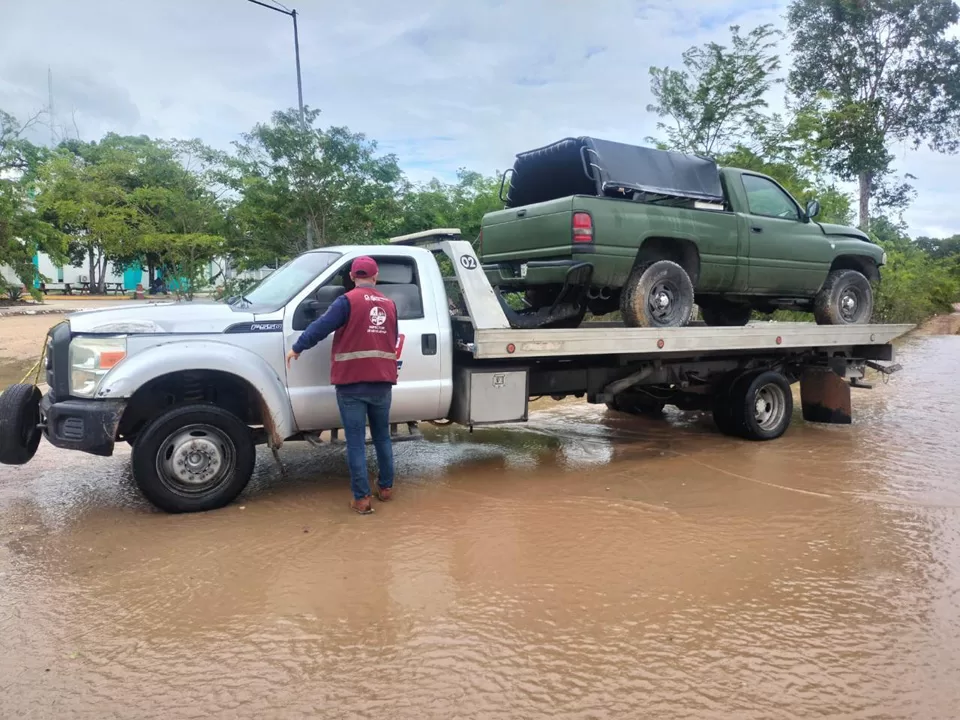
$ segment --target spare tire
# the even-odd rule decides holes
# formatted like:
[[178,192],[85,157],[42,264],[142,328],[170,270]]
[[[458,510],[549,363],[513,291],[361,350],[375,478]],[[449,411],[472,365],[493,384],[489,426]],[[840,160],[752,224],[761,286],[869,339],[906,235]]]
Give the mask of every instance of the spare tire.
[[34,385],[21,383],[10,386],[0,396],[0,464],[13,465],[23,465],[33,458],[37,451],[42,433],[39,407],[41,398],[40,390]]

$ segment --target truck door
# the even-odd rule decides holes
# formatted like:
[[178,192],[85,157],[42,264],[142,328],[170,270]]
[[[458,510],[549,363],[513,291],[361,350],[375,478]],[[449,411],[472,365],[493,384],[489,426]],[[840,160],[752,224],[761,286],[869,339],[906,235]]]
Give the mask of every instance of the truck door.
[[[421,282],[422,273],[417,259],[406,255],[372,255],[379,266],[378,291],[394,300],[397,306],[400,339],[398,383],[393,390],[391,420],[397,422],[438,418],[441,413],[441,379],[442,375],[438,308],[433,293],[425,292]],[[325,430],[341,426],[334,388],[330,383],[331,348],[333,335],[304,353],[287,369],[287,383],[296,424],[300,430]],[[343,260],[331,276],[286,314],[284,322],[284,352],[290,349],[310,322],[324,312],[336,297],[351,288],[349,269],[353,256]],[[312,312],[307,308],[311,300],[319,300],[321,306]]]
[[787,296],[805,296],[815,294],[826,276],[833,255],[829,242],[816,223],[805,221],[800,209],[790,195],[774,182],[765,177],[744,173],[742,179],[749,211],[741,216],[742,229],[748,239],[749,270],[748,277],[749,291],[772,294],[781,293]]

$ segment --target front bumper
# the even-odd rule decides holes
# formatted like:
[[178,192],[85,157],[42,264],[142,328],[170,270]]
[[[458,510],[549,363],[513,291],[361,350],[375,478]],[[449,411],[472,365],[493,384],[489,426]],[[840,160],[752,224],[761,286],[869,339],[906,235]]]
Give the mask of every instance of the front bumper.
[[109,456],[113,454],[117,433],[117,429],[126,404],[126,400],[85,400],[73,399],[57,402],[49,392],[41,399],[40,408],[41,416],[44,422],[44,434],[48,441],[58,448],[76,450],[100,456]]

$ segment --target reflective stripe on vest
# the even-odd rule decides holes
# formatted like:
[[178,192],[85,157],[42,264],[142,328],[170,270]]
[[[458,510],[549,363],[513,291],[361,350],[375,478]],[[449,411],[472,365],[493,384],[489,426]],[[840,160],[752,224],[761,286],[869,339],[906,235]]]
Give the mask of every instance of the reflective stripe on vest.
[[371,350],[369,351],[359,351],[344,353],[339,353],[334,355],[334,361],[344,361],[360,359],[368,359],[373,358],[389,360],[397,360],[396,353],[385,352],[383,351]]

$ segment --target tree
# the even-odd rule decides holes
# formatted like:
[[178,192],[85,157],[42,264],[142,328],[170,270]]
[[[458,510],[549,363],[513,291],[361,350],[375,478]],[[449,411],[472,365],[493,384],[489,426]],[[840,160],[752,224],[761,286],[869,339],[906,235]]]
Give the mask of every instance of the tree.
[[794,65],[789,75],[789,87],[796,96],[808,102],[824,102],[823,140],[832,150],[832,168],[841,178],[858,181],[860,225],[868,230],[872,200],[881,200],[880,206],[901,200],[905,188],[884,186],[894,158],[887,148],[891,141],[909,141],[915,148],[925,144],[938,152],[956,152],[960,144],[960,41],[946,37],[960,16],[960,8],[951,0],[793,0],[786,15],[791,30]]
[[412,233],[440,227],[458,227],[465,239],[474,240],[479,234],[483,214],[504,208],[499,196],[499,176],[487,177],[479,173],[462,168],[457,173],[458,182],[446,185],[435,178],[426,184],[410,187],[403,198],[402,224],[398,229],[398,234]]
[[34,200],[37,190],[37,171],[45,152],[25,139],[24,134],[37,119],[37,115],[21,125],[13,115],[0,111],[0,265],[9,266],[23,284],[31,288],[37,277],[37,269],[32,260],[39,251],[56,258],[62,258],[65,250],[65,239],[36,213]]
[[305,230],[308,225],[315,244],[320,247],[336,243],[370,243],[397,223],[397,195],[401,185],[402,175],[394,155],[378,156],[376,144],[342,126],[324,130],[314,127],[320,111],[306,108],[307,128],[302,127],[296,109],[273,113],[272,122],[258,124],[236,144],[236,156],[228,160],[221,180],[239,194],[240,200],[229,216],[237,229],[233,242],[233,248],[246,266],[261,266],[309,249]]
[[658,122],[657,128],[667,135],[666,147],[684,152],[711,155],[731,149],[745,140],[762,120],[767,104],[765,96],[774,85],[780,82],[773,74],[781,67],[780,58],[774,51],[780,32],[768,24],[753,29],[745,36],[740,35],[740,26],[731,26],[731,47],[712,42],[700,47],[691,47],[683,53],[684,71],[663,67],[650,67],[651,90],[656,102],[647,106],[649,111],[669,120]]
[[38,203],[44,217],[70,238],[72,258],[77,265],[87,258],[90,287],[103,291],[108,261],[124,264],[139,255],[140,215],[130,200],[130,187],[135,185],[138,168],[136,155],[126,149],[116,147],[105,140],[103,147],[93,143],[78,143],[67,149],[63,149],[40,168],[44,188]]

